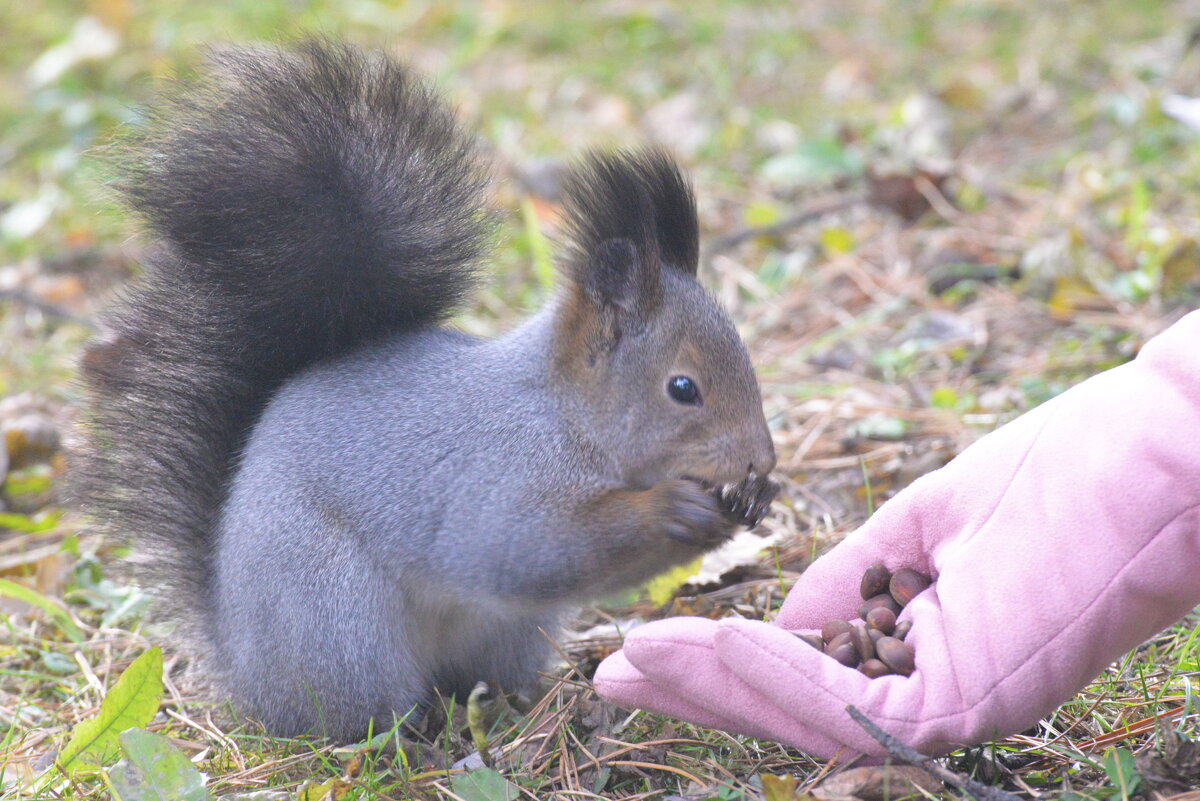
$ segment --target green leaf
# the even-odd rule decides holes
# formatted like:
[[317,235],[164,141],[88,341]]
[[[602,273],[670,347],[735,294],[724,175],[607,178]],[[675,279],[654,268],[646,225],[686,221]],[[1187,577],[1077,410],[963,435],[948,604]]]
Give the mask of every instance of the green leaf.
[[106,695],[96,716],[77,725],[57,760],[58,769],[68,774],[89,770],[95,766],[109,762],[117,754],[119,734],[127,729],[145,726],[152,720],[158,709],[164,690],[162,677],[163,665],[161,648],[155,647],[145,652],[130,665]]
[[105,614],[101,621],[101,627],[110,628],[128,619],[138,618],[149,608],[151,601],[150,596],[131,587],[130,590],[119,604]]
[[78,667],[74,660],[65,654],[54,651],[43,651],[40,656],[40,660],[45,669],[54,674],[64,675],[76,673],[78,671]]
[[822,230],[820,234],[820,241],[823,249],[828,257],[846,254],[854,250],[856,243],[853,233],[844,228],[836,227],[831,227]]
[[482,768],[465,773],[456,775],[450,781],[450,790],[465,801],[515,801],[520,795],[519,789],[495,770],[488,768]]
[[690,563],[673,568],[653,578],[645,584],[643,590],[654,605],[661,606],[670,601],[691,576],[699,570],[701,559]]
[[958,393],[953,388],[945,386],[940,386],[933,389],[930,396],[930,403],[933,407],[952,410],[957,406],[959,399]]
[[768,227],[780,221],[782,215],[779,208],[776,204],[764,201],[757,201],[749,204],[743,212],[743,219],[746,225],[754,227]]
[[209,797],[204,787],[205,778],[186,757],[164,737],[139,728],[132,728],[119,735],[120,748],[125,757],[110,770],[108,776],[116,801],[204,801]]
[[1141,776],[1137,773],[1133,754],[1126,748],[1116,748],[1106,753],[1102,761],[1103,767],[1110,781],[1120,793],[1122,799],[1127,799],[1131,797],[1141,783]]
[[297,792],[296,801],[325,801],[325,799],[332,799],[336,801],[343,798],[353,786],[349,781],[335,777],[321,783],[308,782]]
[[52,530],[58,526],[61,516],[61,512],[48,512],[32,516],[8,512],[0,512],[0,527],[25,533],[36,534]]
[[0,579],[0,595],[12,597],[38,608],[54,621],[72,642],[79,643],[85,639],[83,633],[66,612],[53,601],[30,588],[16,582],[6,579]]
[[763,165],[761,171],[764,178],[773,183],[787,185],[812,185],[847,175],[856,175],[862,171],[861,160],[856,154],[848,150],[834,133],[802,142],[793,150],[768,159]]
[[[53,482],[49,473],[43,472],[36,468],[29,468],[15,473],[9,473],[0,483],[7,495],[14,496],[36,495],[48,491],[51,487]],[[61,513],[57,513],[54,517],[56,523]],[[12,515],[12,517],[24,517],[20,515]]]

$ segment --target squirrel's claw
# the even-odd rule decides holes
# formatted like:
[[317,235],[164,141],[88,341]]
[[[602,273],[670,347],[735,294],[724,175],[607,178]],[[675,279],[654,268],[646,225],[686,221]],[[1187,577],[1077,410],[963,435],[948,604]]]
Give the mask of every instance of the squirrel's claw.
[[778,483],[765,476],[761,476],[752,473],[740,483],[724,485],[714,490],[714,494],[728,518],[748,528],[754,528],[762,521],[779,490]]

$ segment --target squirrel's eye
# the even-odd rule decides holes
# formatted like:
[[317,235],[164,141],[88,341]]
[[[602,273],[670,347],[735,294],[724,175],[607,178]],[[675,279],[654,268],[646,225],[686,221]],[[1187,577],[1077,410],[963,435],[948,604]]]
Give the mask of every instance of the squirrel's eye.
[[676,376],[669,379],[668,384],[668,393],[673,400],[682,404],[699,405],[701,401],[698,387],[692,379],[686,376]]

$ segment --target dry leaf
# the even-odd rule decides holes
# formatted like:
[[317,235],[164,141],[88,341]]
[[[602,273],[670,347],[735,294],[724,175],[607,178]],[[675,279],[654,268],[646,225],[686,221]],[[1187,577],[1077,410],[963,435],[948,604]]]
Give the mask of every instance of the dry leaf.
[[942,783],[924,770],[913,766],[884,765],[855,768],[838,773],[826,779],[812,793],[815,798],[830,801],[853,798],[859,801],[899,801],[906,798],[923,799],[928,794],[936,794],[944,789]]

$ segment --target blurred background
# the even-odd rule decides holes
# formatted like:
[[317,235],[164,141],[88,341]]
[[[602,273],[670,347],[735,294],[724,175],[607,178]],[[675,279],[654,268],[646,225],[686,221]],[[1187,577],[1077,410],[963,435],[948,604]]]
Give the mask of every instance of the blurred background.
[[[949,459],[970,441],[1089,375],[1130,359],[1145,340],[1200,303],[1200,4],[1191,0],[811,0],[807,2],[562,2],[335,2],[132,0],[0,4],[0,425],[6,444],[0,455],[0,574],[58,600],[84,625],[135,628],[148,600],[120,572],[121,546],[86,536],[58,491],[80,402],[73,365],[99,305],[136,272],[144,241],[107,192],[103,147],[131,125],[161,82],[195,68],[207,44],[280,40],[314,31],[397,53],[430,75],[487,143],[495,172],[496,247],[486,291],[456,325],[482,335],[505,329],[554,291],[553,248],[560,167],[583,148],[657,142],[673,150],[695,181],[705,242],[701,278],[732,312],[755,357],[779,451],[784,493],[754,542],[696,575],[680,575],[639,598],[620,599],[644,616],[670,611],[770,613],[788,579],[898,489]],[[0,677],[0,700],[51,693],[42,679]],[[1178,636],[1191,647],[1170,680],[1196,675],[1196,636],[1188,626]],[[577,653],[597,657],[614,642],[594,632]],[[66,677],[74,665],[41,653],[42,669]],[[11,667],[33,659],[26,644],[5,651]],[[59,711],[19,722],[53,729]],[[12,613],[32,613],[30,604],[0,599]],[[1088,733],[1101,738],[1120,714]]]

